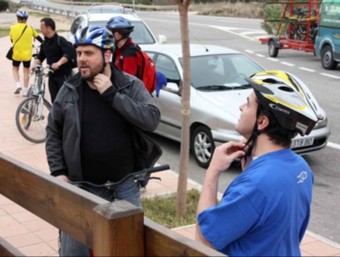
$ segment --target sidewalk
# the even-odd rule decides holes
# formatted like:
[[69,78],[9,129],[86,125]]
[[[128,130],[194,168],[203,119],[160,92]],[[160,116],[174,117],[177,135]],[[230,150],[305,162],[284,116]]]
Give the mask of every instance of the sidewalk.
[[[29,142],[22,137],[17,130],[14,118],[16,107],[24,98],[20,95],[14,95],[14,85],[11,70],[11,63],[5,57],[5,53],[8,49],[9,45],[9,37],[0,38],[0,57],[2,65],[0,72],[0,121],[0,152],[6,155],[19,160],[27,164],[48,174],[48,166],[45,153],[44,144],[34,144]],[[58,256],[57,249],[57,243],[58,233],[57,229],[4,197],[0,194],[0,238],[3,238],[27,256]],[[340,256],[340,245],[308,231],[303,240],[301,246],[303,256]],[[171,170],[160,172],[161,181],[155,180],[151,180],[143,194],[144,197],[169,194],[177,191],[177,174]],[[192,239],[194,238],[194,225],[173,229],[177,232]],[[188,189],[195,187],[200,189],[200,185],[190,180],[188,184]]]

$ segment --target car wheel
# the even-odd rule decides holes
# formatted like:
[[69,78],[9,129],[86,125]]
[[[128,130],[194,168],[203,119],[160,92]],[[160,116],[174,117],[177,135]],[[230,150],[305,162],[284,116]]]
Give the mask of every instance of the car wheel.
[[274,40],[270,40],[268,46],[268,53],[270,57],[276,57],[278,56],[279,48],[276,47]]
[[335,61],[334,60],[333,51],[332,53],[332,48],[328,45],[327,45],[323,47],[321,51],[321,62],[324,69],[332,70],[333,69],[337,66],[337,62]]
[[191,136],[191,142],[190,147],[196,161],[200,167],[206,168],[209,166],[215,147],[214,143],[210,129],[205,126],[197,126],[199,127],[195,128]]

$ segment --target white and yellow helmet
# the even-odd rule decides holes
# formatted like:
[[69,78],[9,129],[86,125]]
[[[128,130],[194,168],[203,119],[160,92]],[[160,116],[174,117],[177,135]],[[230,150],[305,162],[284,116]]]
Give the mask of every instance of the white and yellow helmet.
[[287,72],[275,70],[269,70],[254,74],[248,81],[253,88],[260,104],[269,109],[273,114],[280,125],[285,129],[297,132],[301,135],[308,135],[314,127],[318,120],[323,119],[320,108],[316,100],[306,85],[293,74]]

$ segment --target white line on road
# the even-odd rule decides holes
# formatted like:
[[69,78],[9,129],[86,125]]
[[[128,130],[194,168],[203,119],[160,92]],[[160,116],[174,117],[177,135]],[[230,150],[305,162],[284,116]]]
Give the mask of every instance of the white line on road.
[[229,27],[217,26],[211,25],[209,26],[226,32],[236,35],[237,35],[244,38],[252,40],[256,40],[255,39],[247,36],[242,35],[238,32],[230,31],[233,30],[239,30],[239,28]]
[[250,31],[240,32],[241,35],[246,35],[259,34],[263,34],[263,30],[254,30]]
[[332,78],[339,79],[340,79],[340,77],[338,76],[333,75],[326,73],[320,73],[321,75]]
[[327,146],[331,148],[333,148],[339,150],[340,150],[340,145],[335,143],[329,142],[327,142]]
[[299,69],[310,72],[317,72],[315,70],[303,67],[298,67]]
[[274,62],[278,62],[279,60],[276,58],[268,57],[267,60],[274,61]]
[[282,64],[293,67],[294,66],[296,65],[291,63],[285,62],[281,62]]
[[256,54],[256,56],[263,58],[266,57],[264,55],[260,54]]
[[245,49],[245,52],[249,53],[254,54],[255,52],[251,50]]

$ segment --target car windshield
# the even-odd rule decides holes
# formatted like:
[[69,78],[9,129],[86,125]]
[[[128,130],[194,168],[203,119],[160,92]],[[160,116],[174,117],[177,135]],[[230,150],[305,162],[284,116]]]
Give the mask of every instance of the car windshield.
[[245,89],[250,87],[246,79],[255,73],[263,70],[264,69],[246,56],[242,54],[217,54],[215,55],[210,55],[191,57],[191,68],[192,72],[191,77],[192,86],[199,90],[222,90]]
[[[155,42],[155,40],[149,29],[147,28],[143,22],[139,21],[131,21],[131,22],[134,26],[134,30],[131,34],[131,36],[134,42],[138,44],[154,44]],[[106,26],[107,20],[103,21],[93,20],[94,21],[89,21],[89,25]]]

